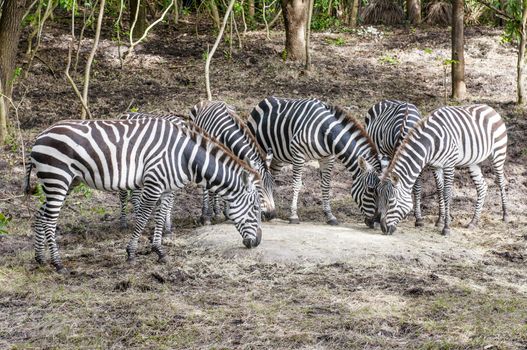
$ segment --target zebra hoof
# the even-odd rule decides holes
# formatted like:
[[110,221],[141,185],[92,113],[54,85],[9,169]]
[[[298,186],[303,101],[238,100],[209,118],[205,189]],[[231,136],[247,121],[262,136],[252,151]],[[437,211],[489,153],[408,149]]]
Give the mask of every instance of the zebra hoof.
[[120,230],[127,230],[128,228],[128,224],[126,223],[121,223],[120,226]]
[[339,223],[337,219],[335,218],[333,218],[331,219],[326,222],[328,225],[335,226],[339,225]]
[[508,214],[506,214],[503,216],[503,220],[505,223],[509,223],[510,222],[510,218],[509,218]]
[[130,265],[134,265],[136,263],[136,259],[135,256],[131,257],[133,256],[129,256],[127,259],[127,263]]
[[289,218],[289,224],[299,224],[300,222],[298,218]]
[[442,229],[441,234],[441,235],[445,236],[449,236],[451,233],[451,229],[446,227]]
[[55,264],[56,272],[59,274],[64,275],[68,275],[69,273],[69,271],[61,264]]
[[200,219],[200,223],[204,226],[208,226],[212,224],[211,219],[206,217],[203,217],[203,215]]
[[167,259],[166,255],[162,255],[164,256],[159,256],[158,261],[159,264],[165,264],[167,263]]
[[424,221],[423,219],[419,219],[415,221],[415,227],[423,227],[424,225]]
[[465,228],[472,230],[476,229],[478,225],[477,223],[471,222],[465,226],[467,227]]
[[36,261],[38,265],[44,265],[45,263],[45,259],[43,257],[35,256],[35,261]]

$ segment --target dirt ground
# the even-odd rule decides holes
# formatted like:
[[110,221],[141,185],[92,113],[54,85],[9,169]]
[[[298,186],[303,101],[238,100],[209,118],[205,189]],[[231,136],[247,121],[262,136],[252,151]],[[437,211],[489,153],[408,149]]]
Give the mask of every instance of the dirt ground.
[[[367,228],[349,193],[350,179],[342,165],[334,170],[332,208],[341,225],[337,227],[324,226],[317,167],[311,163],[306,169],[299,204],[300,225],[286,225],[291,195],[290,169],[285,169],[277,178],[276,201],[279,219],[263,224],[263,242],[257,249],[244,249],[238,232],[229,224],[198,227],[200,189],[193,185],[178,193],[174,215],[175,234],[164,241],[169,254],[168,264],[158,265],[148,248],[147,235],[143,236],[137,265],[126,264],[124,248],[132,232],[119,230],[117,195],[95,191],[73,192],[59,219],[59,245],[65,265],[72,272],[67,276],[57,275],[50,266],[37,267],[33,259],[31,223],[39,198],[24,199],[20,190],[24,172],[20,147],[13,140],[0,154],[0,211],[12,218],[5,235],[0,235],[0,348],[37,349],[264,349],[527,349],[527,151],[527,114],[514,106],[516,50],[500,43],[500,31],[486,28],[467,28],[466,47],[468,103],[488,103],[501,113],[509,129],[509,148],[506,168],[512,223],[502,224],[498,193],[489,165],[483,167],[490,189],[479,230],[463,229],[470,219],[476,193],[465,170],[456,173],[452,236],[442,237],[433,224],[437,207],[430,173],[424,191],[425,228],[415,228],[411,219],[403,222],[392,237]],[[364,29],[350,33],[315,33],[313,41],[313,71],[305,72],[300,64],[282,62],[283,33],[273,31],[269,42],[261,31],[246,33],[243,50],[223,45],[214,57],[211,76],[213,96],[237,107],[243,117],[265,96],[314,97],[351,108],[359,118],[382,97],[413,101],[424,114],[444,104],[444,70],[441,61],[449,56],[449,30],[431,27],[418,29],[378,27],[376,32]],[[159,28],[149,41],[139,47],[134,58],[121,69],[111,32],[105,34],[95,64],[90,99],[94,116],[108,119],[131,107],[150,112],[185,112],[204,97],[203,54],[214,38],[190,23],[177,28]],[[78,116],[80,105],[61,75],[68,43],[66,29],[49,27],[43,39],[43,46],[28,78],[19,84],[15,99],[22,102],[18,112],[25,144],[28,149],[38,133],[53,122]]]

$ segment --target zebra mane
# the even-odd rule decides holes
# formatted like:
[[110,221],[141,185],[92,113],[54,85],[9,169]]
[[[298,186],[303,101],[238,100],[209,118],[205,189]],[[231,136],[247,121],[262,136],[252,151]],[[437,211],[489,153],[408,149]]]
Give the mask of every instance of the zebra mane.
[[432,114],[420,119],[413,128],[411,128],[406,136],[397,148],[397,149],[387,168],[383,173],[381,180],[387,179],[388,174],[392,172],[395,167],[396,163],[401,156],[402,151],[406,146],[414,137],[418,129],[421,129],[428,120],[431,115],[437,111],[437,108]]
[[215,155],[219,152],[221,152],[220,159],[225,158],[229,158],[240,167],[256,177],[254,179],[260,180],[260,174],[248,164],[235,155],[226,147],[214,137],[209,134],[191,120],[187,118],[188,127],[183,128],[173,125],[178,128],[195,142],[206,149],[211,155]]
[[365,138],[372,151],[372,154],[377,160],[378,152],[377,148],[361,122],[356,118],[347,110],[337,105],[332,105],[326,104],[327,106],[335,116],[337,119],[343,116],[343,121],[345,125],[352,124],[356,130],[358,130],[360,135]]
[[267,165],[265,161],[267,155],[258,143],[255,136],[251,133],[243,120],[236,114],[234,110],[227,108],[228,112],[236,124],[240,129],[251,145],[256,151],[264,165],[267,169]]
[[[255,136],[251,133],[243,120],[238,116],[233,107],[228,105],[222,101],[203,101],[198,104],[199,108],[197,109],[205,108],[212,103],[219,103],[223,104],[227,112],[234,122],[238,127],[246,138],[250,144],[250,145],[256,152],[262,161],[263,165],[267,170],[267,165],[265,161],[267,155],[266,154],[257,141]],[[215,139],[215,138],[211,136],[209,137]]]

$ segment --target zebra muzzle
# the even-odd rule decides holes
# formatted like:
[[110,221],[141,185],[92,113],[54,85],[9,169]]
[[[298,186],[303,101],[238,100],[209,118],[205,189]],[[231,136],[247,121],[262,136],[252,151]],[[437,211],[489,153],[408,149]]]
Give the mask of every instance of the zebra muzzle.
[[260,228],[257,228],[257,232],[255,237],[247,237],[243,239],[243,244],[249,249],[257,247],[260,243],[261,242],[262,232]]

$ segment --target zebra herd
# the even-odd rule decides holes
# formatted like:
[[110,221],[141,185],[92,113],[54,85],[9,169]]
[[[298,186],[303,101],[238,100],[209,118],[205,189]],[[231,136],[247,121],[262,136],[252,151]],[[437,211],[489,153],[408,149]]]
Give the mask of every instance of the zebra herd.
[[442,107],[423,119],[415,105],[393,100],[382,100],[368,111],[364,126],[345,109],[313,99],[288,99],[268,97],[253,109],[246,124],[236,114],[233,108],[222,102],[201,102],[192,108],[189,116],[128,113],[115,120],[70,120],[56,123],[38,136],[32,149],[25,177],[25,192],[30,193],[30,175],[34,166],[46,199],[37,213],[34,225],[35,237],[35,260],[44,264],[44,248],[47,243],[53,265],[60,272],[64,271],[55,238],[56,222],[69,190],[80,181],[95,189],[119,192],[121,206],[120,225],[126,227],[126,210],[128,194],[131,190],[135,215],[135,228],[126,249],[129,261],[134,261],[139,238],[153,212],[155,223],[152,246],[161,263],[167,259],[161,243],[163,230],[170,231],[170,215],[174,200],[174,191],[193,181],[203,187],[201,223],[210,224],[212,215],[220,215],[222,200],[225,207],[225,215],[233,221],[247,248],[259,246],[262,237],[261,217],[272,219],[276,215],[273,193],[274,177],[286,163],[293,166],[293,193],[289,222],[298,223],[297,203],[302,181],[302,172],[305,162],[316,159],[320,166],[323,211],[328,224],[337,226],[338,222],[332,212],[329,199],[331,174],[336,159],[342,162],[352,178],[351,195],[365,217],[365,223],[372,228],[379,221],[383,233],[392,234],[400,221],[415,207],[416,226],[423,225],[420,207],[421,173],[427,166],[434,172],[439,198],[439,217],[437,224],[442,226],[442,235],[450,232],[450,205],[454,168],[467,166],[477,191],[476,211],[468,227],[477,227],[487,189],[479,164],[487,158],[491,159],[501,194],[504,221],[508,219],[503,167],[506,155],[507,141],[506,127],[498,113],[489,106]]

